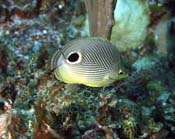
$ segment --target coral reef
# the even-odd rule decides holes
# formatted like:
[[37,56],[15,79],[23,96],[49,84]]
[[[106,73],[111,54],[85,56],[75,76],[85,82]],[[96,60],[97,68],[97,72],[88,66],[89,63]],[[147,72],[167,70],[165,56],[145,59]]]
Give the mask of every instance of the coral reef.
[[[147,3],[150,11],[150,23],[145,22],[144,26],[148,25],[148,30],[145,42],[140,43],[144,46],[132,50],[125,47],[125,51],[121,53],[124,62],[129,73],[129,77],[106,87],[98,88],[92,88],[81,85],[75,85],[65,84],[57,80],[50,68],[50,60],[55,50],[59,49],[68,41],[75,38],[88,36],[84,28],[86,13],[84,3],[80,0],[76,2],[72,0],[63,0],[50,2],[43,0],[23,1],[25,0],[6,0],[0,2],[0,12],[3,13],[0,17],[0,109],[0,138],[5,139],[37,139],[41,138],[48,139],[142,139],[174,139],[175,133],[175,78],[174,49],[174,10],[169,1],[151,1]],[[159,25],[164,21],[164,16],[166,16],[166,23],[162,29],[165,33],[159,32]],[[11,11],[15,5],[21,10],[13,14]],[[30,16],[32,10],[37,7],[38,13]],[[28,14],[27,18],[19,15]],[[126,40],[129,44],[134,45],[131,41]],[[133,39],[139,35],[133,35]],[[160,53],[161,49],[166,53]],[[136,20],[131,23],[135,24]],[[161,40],[161,37],[166,38]]]

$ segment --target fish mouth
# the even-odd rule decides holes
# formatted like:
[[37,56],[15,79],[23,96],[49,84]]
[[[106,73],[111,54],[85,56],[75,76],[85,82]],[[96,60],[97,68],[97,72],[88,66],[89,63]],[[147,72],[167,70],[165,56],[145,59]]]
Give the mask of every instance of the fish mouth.
[[120,79],[124,79],[128,77],[129,76],[128,73],[124,73],[126,74],[120,76],[119,79],[120,81]]

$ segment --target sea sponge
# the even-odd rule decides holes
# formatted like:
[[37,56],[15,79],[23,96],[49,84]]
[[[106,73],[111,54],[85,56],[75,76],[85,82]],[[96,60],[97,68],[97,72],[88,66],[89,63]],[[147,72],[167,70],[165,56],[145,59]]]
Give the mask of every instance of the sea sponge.
[[149,5],[147,1],[148,0],[141,0],[143,1],[137,0],[131,0],[133,1],[127,0],[118,0],[117,3],[114,13],[115,20],[115,24],[112,30],[111,38],[111,42],[120,50],[118,51],[125,51],[129,49],[134,49],[139,47],[142,46],[143,43],[147,34],[147,27],[149,23]]

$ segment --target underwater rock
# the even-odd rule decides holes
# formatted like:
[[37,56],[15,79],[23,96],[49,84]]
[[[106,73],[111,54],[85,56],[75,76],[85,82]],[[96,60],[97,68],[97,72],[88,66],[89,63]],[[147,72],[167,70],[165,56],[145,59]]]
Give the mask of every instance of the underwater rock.
[[175,67],[175,18],[172,19],[168,22],[167,29],[168,27],[167,32],[167,44],[166,47],[167,45],[168,56],[167,56],[170,63],[171,68],[172,67]]
[[5,74],[7,73],[8,61],[8,57],[7,48],[3,45],[0,44],[0,73]]
[[168,60],[171,67],[175,67],[175,61],[174,63],[175,59],[175,17],[171,18],[170,19],[170,15],[166,15],[162,20],[163,21],[160,21],[156,28],[154,33],[155,37],[155,41],[157,48],[157,52],[159,55],[167,57]]
[[175,2],[170,0],[165,1],[163,0],[164,1],[159,1],[161,4],[161,6],[156,6],[162,8],[158,11],[160,12],[154,12],[155,14],[160,13],[162,12],[162,16],[159,17],[158,21],[159,21],[156,26],[154,30],[154,38],[157,49],[157,52],[159,55],[167,57],[167,58],[169,62],[169,66],[171,67],[175,67],[175,61],[174,63],[175,57],[175,37],[175,7],[174,9]]
[[111,41],[119,50],[120,51],[126,51],[129,49],[135,49],[142,46],[147,34],[147,27],[149,23],[149,6],[147,0],[141,0],[143,1],[137,0],[132,0],[134,1],[126,0],[118,0],[117,3],[114,13],[115,20],[115,24],[113,27],[111,37]]
[[46,66],[46,62],[48,58],[48,52],[46,48],[46,47],[43,46],[42,49],[39,50],[39,54],[37,58],[37,67],[40,68],[45,67]]
[[157,47],[157,53],[159,53],[161,55],[166,56],[167,54],[166,46],[167,42],[166,36],[168,20],[167,19],[163,19],[163,20],[159,22],[155,29],[154,34],[155,39],[155,43]]
[[1,106],[0,113],[0,138],[2,138],[5,134],[8,138],[9,139],[10,139],[12,135],[11,134],[10,127],[12,123],[12,107],[10,103],[12,102],[1,101],[0,99]]
[[156,57],[152,56],[146,56],[148,57],[144,57],[140,59],[139,58],[136,62],[135,60],[135,64],[134,62],[132,66],[136,69],[136,71],[140,72],[139,71],[152,68],[155,64],[159,62],[159,61]]
[[17,92],[15,81],[11,79],[7,79],[7,81],[1,84],[0,85],[0,97],[6,100],[12,100],[10,101],[14,102],[16,98]]
[[39,51],[42,46],[42,43],[38,41],[34,41],[33,48],[32,49],[34,53],[35,51],[35,53]]
[[[82,27],[84,24],[85,16],[84,17],[81,15],[86,15],[85,14],[85,6],[83,2],[84,1],[78,0],[75,2],[72,0],[64,0],[56,1],[58,0],[54,0],[47,2],[46,0],[47,9],[49,12],[49,16],[50,20],[49,20],[52,25],[53,26],[59,30],[61,29],[65,29],[66,27],[64,26],[67,26],[71,24],[73,24],[77,27]],[[81,16],[81,19],[80,17]]]

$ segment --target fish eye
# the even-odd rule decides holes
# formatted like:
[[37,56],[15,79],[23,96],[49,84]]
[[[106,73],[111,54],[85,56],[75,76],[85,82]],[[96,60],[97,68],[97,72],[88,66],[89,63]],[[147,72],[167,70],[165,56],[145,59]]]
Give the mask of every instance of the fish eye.
[[124,72],[120,69],[118,73],[120,75],[124,74]]
[[71,52],[67,57],[67,62],[70,64],[76,64],[81,62],[81,54],[78,52]]

